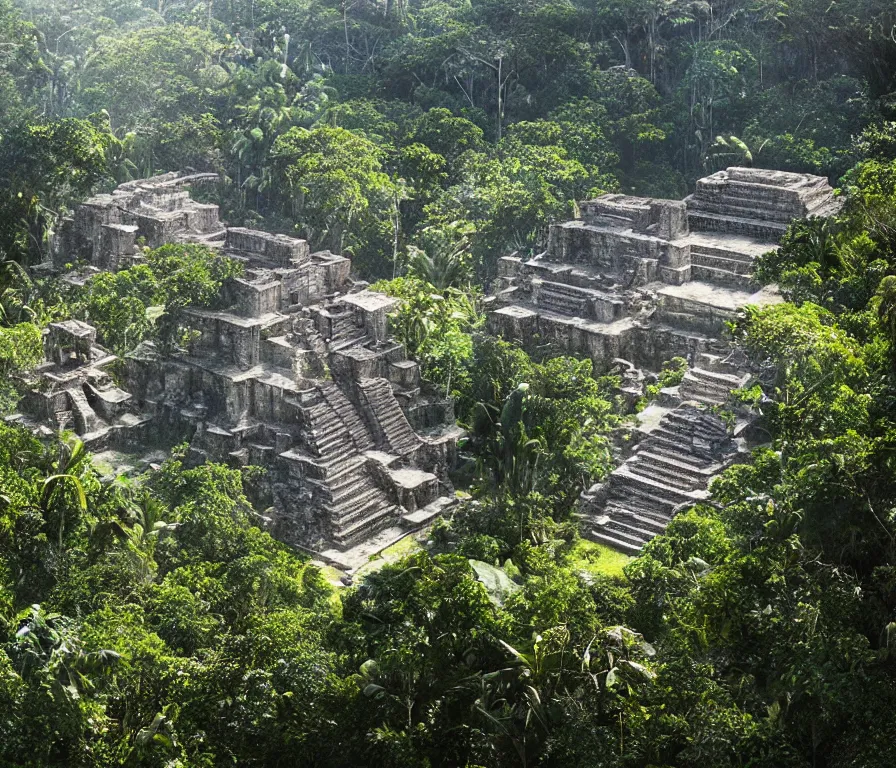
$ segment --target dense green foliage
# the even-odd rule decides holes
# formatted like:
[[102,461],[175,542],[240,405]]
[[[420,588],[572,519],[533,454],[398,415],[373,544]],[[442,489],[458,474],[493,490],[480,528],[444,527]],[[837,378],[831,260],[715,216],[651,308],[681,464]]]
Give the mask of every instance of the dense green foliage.
[[123,354],[131,350],[147,337],[153,337],[164,346],[178,345],[184,341],[185,329],[181,326],[179,310],[188,307],[207,307],[222,303],[222,287],[226,280],[242,273],[242,264],[201,245],[177,244],[146,251],[144,262],[115,273],[102,272],[91,278],[83,290],[75,291],[68,304],[72,312],[93,324],[98,330],[101,342],[110,349]]
[[302,233],[315,247],[350,251],[369,275],[394,276],[428,237],[468,236],[474,265],[488,275],[501,252],[540,248],[550,219],[574,213],[576,201],[598,191],[616,189],[674,198],[698,175],[726,164],[745,163],[840,176],[864,153],[893,146],[883,122],[893,119],[892,82],[896,61],[890,31],[896,17],[889,3],[878,0],[833,5],[816,0],[788,3],[735,0],[708,3],[569,0],[381,3],[322,0],[82,0],[4,0],[0,7],[0,63],[5,109],[0,121],[1,248],[36,259],[58,214],[90,186],[181,168],[221,171],[225,182],[218,192],[229,220]]
[[[420,549],[343,587],[264,531],[242,488],[246,476],[220,465],[187,466],[184,450],[139,478],[102,479],[82,445],[64,435],[45,444],[0,423],[0,766],[495,766],[883,768],[896,764],[896,466],[896,53],[892,2],[568,0],[380,3],[320,0],[0,0],[0,411],[16,399],[15,377],[40,359],[42,326],[72,314],[96,324],[103,343],[122,354],[148,338],[168,349],[190,342],[182,309],[217,304],[240,266],[200,246],[165,246],[127,269],[63,288],[20,268],[45,259],[58,221],[80,198],[128,179],[178,168],[220,172],[223,182],[211,192],[229,221],[290,233],[353,256],[357,271],[399,300],[390,323],[435,392],[452,396],[467,432],[458,482],[468,492]],[[781,286],[787,303],[743,313],[732,334],[763,375],[740,399],[755,409],[767,445],[715,481],[709,501],[684,511],[619,575],[600,575],[600,560],[582,562],[573,511],[577,496],[612,467],[611,432],[621,418],[611,379],[596,378],[591,364],[544,351],[536,358],[483,333],[482,281],[508,251],[538,252],[550,221],[576,213],[576,201],[605,189],[678,198],[698,175],[734,163],[827,174],[841,187],[846,207],[837,219],[794,222],[780,250],[759,260],[756,275]],[[647,396],[681,379],[685,366],[674,359]]]

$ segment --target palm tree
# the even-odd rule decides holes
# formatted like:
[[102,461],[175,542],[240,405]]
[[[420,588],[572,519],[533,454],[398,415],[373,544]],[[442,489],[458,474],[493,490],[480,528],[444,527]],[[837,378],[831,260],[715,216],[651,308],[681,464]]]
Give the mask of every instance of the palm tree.
[[409,246],[409,268],[412,273],[441,291],[460,286],[468,282],[470,276],[466,258],[469,254],[470,242],[464,237],[454,242],[443,242],[431,248],[429,253],[415,246]]
[[477,402],[472,425],[468,426],[468,442],[476,457],[477,473],[482,480],[487,479],[493,488],[505,487],[517,497],[525,496],[535,490],[539,479],[539,461],[544,449],[540,440],[528,438],[524,421],[525,405],[529,385],[524,383],[519,385],[506,399],[500,411],[493,405]]
[[59,451],[58,458],[54,464],[55,473],[45,478],[42,483],[39,501],[39,506],[45,520],[49,523],[52,518],[58,516],[58,552],[62,553],[64,546],[64,536],[66,524],[66,512],[71,503],[71,496],[66,492],[70,489],[74,491],[77,510],[87,512],[87,501],[83,481],[90,465],[90,455],[82,441],[71,436],[61,435],[58,443]]
[[0,325],[10,327],[25,321],[35,321],[37,312],[28,304],[31,300],[34,287],[32,280],[23,266],[11,258],[0,256]]
[[520,651],[501,640],[497,641],[511,654],[512,661],[508,667],[482,675],[480,679],[481,693],[474,705],[475,710],[482,715],[500,741],[509,741],[524,767],[534,763],[553,727],[561,715],[557,705],[558,689],[568,666],[577,659],[569,647],[570,635],[566,627],[558,627],[536,637],[531,653]]
[[[754,160],[754,153],[744,141],[736,136],[732,135],[725,136],[719,135],[708,149],[704,164],[707,170],[714,170],[717,165],[717,160],[723,160],[722,165],[742,165],[752,167]],[[765,146],[767,141],[760,145],[755,154],[759,154]]]
[[804,245],[807,261],[818,263],[823,274],[829,275],[839,270],[843,265],[836,238],[835,226],[832,220],[826,217],[811,217],[802,224],[801,239]]
[[49,693],[54,700],[76,703],[83,692],[95,690],[102,678],[106,677],[113,666],[118,662],[120,655],[115,651],[104,649],[92,652],[85,652],[75,626],[71,620],[58,614],[46,613],[40,605],[34,604],[21,619],[21,625],[9,647],[10,656],[22,676],[38,681]]

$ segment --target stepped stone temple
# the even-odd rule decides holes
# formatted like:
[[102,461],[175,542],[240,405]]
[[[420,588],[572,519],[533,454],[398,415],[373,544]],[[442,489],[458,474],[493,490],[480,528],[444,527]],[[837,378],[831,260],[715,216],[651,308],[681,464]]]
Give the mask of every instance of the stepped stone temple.
[[824,177],[733,167],[697,181],[695,193],[681,202],[608,194],[580,204],[581,219],[551,226],[546,252],[528,260],[513,256],[500,259],[496,294],[491,299],[489,330],[530,347],[549,344],[564,353],[591,358],[600,371],[620,364],[632,382],[644,380],[631,372],[641,368],[657,372],[665,361],[679,355],[690,363],[681,385],[663,393],[663,400],[641,414],[636,450],[606,481],[583,494],[581,512],[583,534],[632,554],[663,529],[679,507],[706,497],[709,479],[743,455],[746,423],[738,423],[732,431],[708,408],[726,403],[730,392],[750,381],[750,370],[732,359],[729,345],[721,339],[726,324],[745,305],[765,306],[781,301],[774,287],[761,288],[751,279],[754,258],[775,248],[793,218],[834,215],[841,205]]
[[219,220],[217,206],[194,202],[184,187],[217,176],[169,174],[122,185],[115,192],[85,201],[65,224],[56,245],[56,265],[82,264],[66,278],[79,283],[97,271],[121,269],[142,260],[141,242],[153,247],[172,242],[202,242],[245,264],[243,274],[223,286],[222,310],[186,309],[182,318],[192,337],[186,350],[168,355],[146,342],[119,364],[118,386],[100,373],[115,358],[95,345],[95,330],[74,320],[51,327],[47,353],[54,358],[39,370],[56,388],[39,387],[23,400],[23,423],[72,428],[95,448],[127,446],[139,438],[189,442],[191,461],[216,460],[236,466],[257,465],[267,470],[252,492],[271,506],[265,520],[274,535],[349,570],[366,561],[371,554],[437,518],[454,500],[448,476],[462,431],[455,426],[452,403],[420,380],[418,366],[389,334],[387,316],[396,301],[351,279],[349,259],[329,252],[311,253],[306,241],[240,228],[226,228]]

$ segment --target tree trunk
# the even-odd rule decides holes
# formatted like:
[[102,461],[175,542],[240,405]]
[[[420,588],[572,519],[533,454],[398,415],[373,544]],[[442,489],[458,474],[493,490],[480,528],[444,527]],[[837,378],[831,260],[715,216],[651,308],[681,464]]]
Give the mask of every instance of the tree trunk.
[[502,81],[502,71],[503,57],[498,57],[497,76],[498,89],[497,100],[497,141],[500,141],[502,137],[502,111],[503,107],[502,100],[502,92],[503,88]]

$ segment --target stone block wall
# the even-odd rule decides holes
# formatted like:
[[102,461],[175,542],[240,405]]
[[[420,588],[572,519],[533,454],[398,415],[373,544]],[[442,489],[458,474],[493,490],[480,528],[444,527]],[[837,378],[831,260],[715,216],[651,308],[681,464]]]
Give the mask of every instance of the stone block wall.
[[275,267],[283,267],[298,266],[309,261],[310,251],[306,241],[282,235],[276,235],[260,231],[243,228],[227,228],[224,245],[226,249],[248,258],[252,262],[257,262]]
[[261,275],[253,276],[249,279],[239,278],[232,280],[228,288],[233,300],[237,314],[247,318],[261,316],[280,311],[282,307],[282,296],[283,283],[273,275]]
[[84,260],[104,269],[118,269],[121,265],[119,257],[133,255],[130,231],[104,232],[103,227],[118,225],[137,228],[133,239],[143,238],[149,247],[158,247],[167,243],[200,238],[222,232],[223,228],[218,218],[218,205],[196,203],[181,186],[186,183],[217,178],[213,173],[184,176],[177,174],[166,174],[152,178],[128,182],[119,186],[112,194],[97,195],[78,205],[71,219],[65,221],[54,243],[54,260],[57,266]]
[[681,201],[641,198],[617,194],[606,194],[592,200],[584,201],[579,206],[585,224],[622,231],[630,228],[633,233],[652,235],[665,240],[676,239],[688,235],[687,211],[685,203]]
[[840,201],[834,197],[826,178],[818,176],[757,169],[732,167],[698,181],[695,193],[686,199],[691,227],[703,231],[716,231],[775,241],[780,237],[793,219],[816,215],[824,216],[834,214],[840,208]]
[[135,225],[121,224],[105,224],[100,226],[99,250],[93,264],[101,269],[116,271],[120,268],[122,257],[133,256],[136,252],[136,237],[139,228]]

